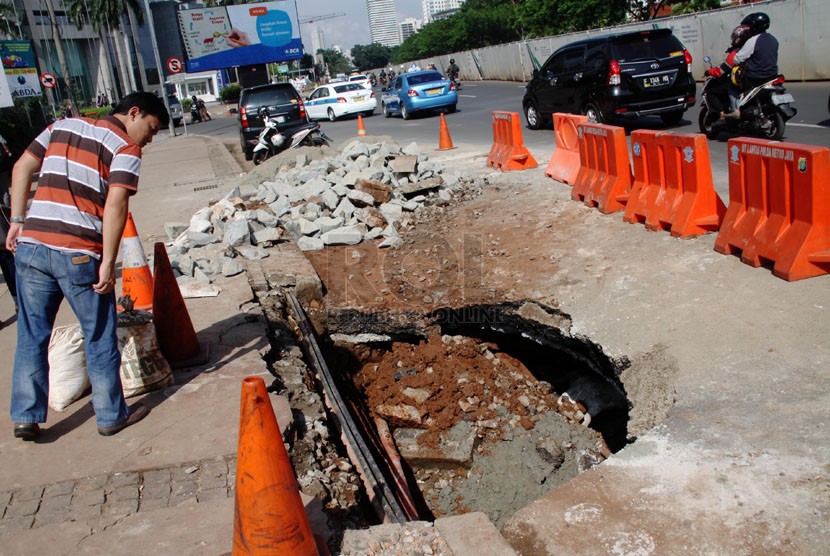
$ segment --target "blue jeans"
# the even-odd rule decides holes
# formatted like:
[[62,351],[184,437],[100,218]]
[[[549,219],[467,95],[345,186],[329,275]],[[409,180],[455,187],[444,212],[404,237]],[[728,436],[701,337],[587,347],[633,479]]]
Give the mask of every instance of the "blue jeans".
[[37,244],[19,243],[15,254],[19,310],[17,323],[18,339],[14,367],[11,403],[11,418],[16,423],[44,423],[47,415],[49,378],[48,349],[51,333],[60,304],[66,298],[78,319],[84,335],[87,370],[92,388],[92,401],[98,427],[108,427],[119,423],[128,417],[128,412],[124,398],[120,375],[121,358],[118,348],[116,329],[117,319],[114,293],[103,295],[95,293],[92,287],[98,280],[99,260],[81,253],[66,253]]

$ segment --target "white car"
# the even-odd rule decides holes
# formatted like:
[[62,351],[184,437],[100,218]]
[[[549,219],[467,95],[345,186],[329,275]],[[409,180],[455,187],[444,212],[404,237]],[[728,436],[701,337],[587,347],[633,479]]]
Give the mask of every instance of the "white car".
[[370,78],[366,75],[361,74],[359,75],[353,75],[349,77],[348,81],[351,83],[356,83],[368,89],[371,89]]
[[356,83],[341,83],[343,84],[324,85],[315,89],[305,100],[305,106],[309,119],[327,119],[334,121],[343,116],[353,114],[361,114],[369,117],[374,113],[377,103],[374,92],[367,89]]

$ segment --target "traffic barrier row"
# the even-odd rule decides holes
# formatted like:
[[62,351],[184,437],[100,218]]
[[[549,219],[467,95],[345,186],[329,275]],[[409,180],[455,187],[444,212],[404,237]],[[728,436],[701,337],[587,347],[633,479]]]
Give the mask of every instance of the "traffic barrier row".
[[830,148],[755,139],[739,138],[728,141],[729,187],[730,201],[722,227],[715,243],[715,250],[724,254],[740,254],[743,262],[752,266],[773,263],[773,273],[780,278],[791,281],[830,273],[830,189],[827,184],[830,173]]
[[644,224],[648,230],[669,230],[673,236],[684,238],[719,230],[714,249],[723,254],[739,254],[745,263],[754,266],[772,264],[775,276],[791,281],[830,273],[830,189],[825,185],[830,177],[830,148],[745,138],[729,140],[729,208],[724,204],[714,189],[707,141],[702,134],[678,134],[640,129],[631,133],[633,172],[632,176],[624,129],[617,127],[579,121],[573,116],[554,114],[557,148],[545,174],[568,184],[573,156],[572,127],[576,127],[579,165],[573,183],[571,197],[607,213],[624,210],[624,221]]
[[545,172],[547,176],[566,184],[573,185],[580,167],[579,152],[579,139],[577,125],[588,121],[587,116],[561,113],[553,113],[553,123],[556,148],[550,160]]
[[514,112],[492,111],[494,141],[488,156],[487,165],[504,171],[523,170],[537,167],[537,163],[533,157],[524,145],[519,114]]
[[590,206],[597,207],[602,213],[610,213],[623,210],[631,188],[632,178],[625,132],[623,128],[601,124],[584,122],[578,124],[579,152],[580,165],[573,186],[571,194],[572,199],[581,201]]
[[672,236],[684,238],[719,230],[726,208],[714,189],[707,139],[702,134],[678,134],[645,130],[631,132],[632,155],[634,170],[634,180],[624,215],[624,221],[632,223],[645,223],[646,228],[653,230],[670,230]]

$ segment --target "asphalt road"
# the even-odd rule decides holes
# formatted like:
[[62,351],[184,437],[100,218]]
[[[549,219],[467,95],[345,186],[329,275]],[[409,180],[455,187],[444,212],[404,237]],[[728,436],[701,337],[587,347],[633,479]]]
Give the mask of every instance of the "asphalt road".
[[[521,102],[525,84],[513,82],[465,82],[461,91],[457,113],[445,115],[454,146],[487,153],[492,143],[491,113],[497,109],[522,113]],[[787,90],[795,97],[798,114],[788,123],[784,141],[830,147],[830,116],[827,105],[830,92],[830,82],[787,83]],[[423,150],[438,147],[439,121],[437,115],[424,115],[405,122],[401,117],[383,118],[379,105],[373,117],[363,119],[369,135],[390,135],[403,145],[415,140]],[[722,133],[720,138],[708,141],[716,189],[723,198],[728,198],[727,157],[727,135]],[[235,115],[231,118],[220,116],[211,121],[188,126],[188,132],[215,136],[230,144],[238,135]],[[680,126],[666,127],[658,117],[645,117],[627,126],[628,130],[639,128],[664,129],[680,133],[698,133],[697,119],[699,111],[699,104],[686,112]],[[540,164],[545,163],[553,151],[554,137],[550,129],[534,131],[524,128],[524,143]],[[322,121],[322,128],[338,145],[358,134],[356,118],[347,118],[336,122]],[[212,107],[212,113],[221,112],[223,107]],[[375,88],[376,95],[380,100],[380,88]]]

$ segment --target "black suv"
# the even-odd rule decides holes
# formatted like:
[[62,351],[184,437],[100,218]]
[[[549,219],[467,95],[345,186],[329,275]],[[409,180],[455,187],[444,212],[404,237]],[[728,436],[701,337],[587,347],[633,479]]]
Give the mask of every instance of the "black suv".
[[289,83],[274,83],[242,89],[239,102],[239,123],[240,143],[246,160],[252,160],[252,151],[257,142],[258,135],[264,127],[264,123],[258,112],[261,107],[267,107],[269,115],[276,118],[280,132],[309,123],[303,101],[294,87]]
[[646,115],[659,115],[667,125],[679,124],[685,110],[695,104],[696,85],[691,70],[691,55],[669,29],[653,29],[581,40],[567,45],[552,54],[540,70],[534,70],[532,80],[527,84],[523,102],[523,109],[530,129],[539,129],[557,112],[586,114],[591,121],[602,123],[618,117],[636,117]]

